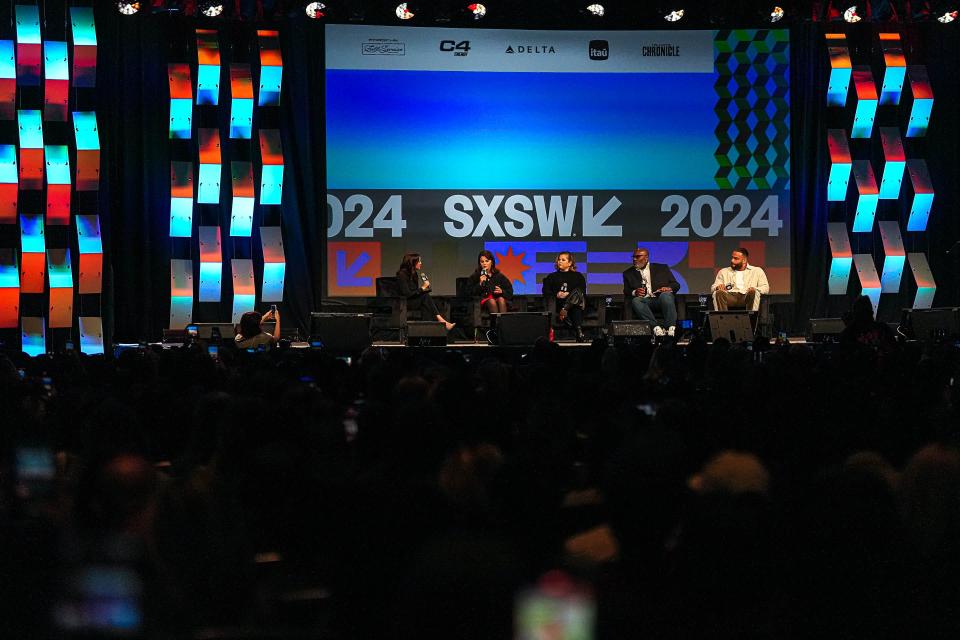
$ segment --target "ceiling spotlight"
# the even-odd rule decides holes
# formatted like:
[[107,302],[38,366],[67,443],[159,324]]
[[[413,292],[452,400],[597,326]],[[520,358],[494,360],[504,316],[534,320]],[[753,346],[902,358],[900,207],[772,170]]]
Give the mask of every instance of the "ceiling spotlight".
[[857,8],[855,5],[850,7],[843,13],[843,17],[846,22],[851,23],[855,23],[861,21],[861,17],[856,13]]
[[676,22],[682,19],[684,15],[684,9],[677,9],[679,10],[674,10],[664,16],[664,19],[669,22]]
[[201,0],[198,4],[198,11],[203,15],[209,17],[216,17],[221,15],[224,9],[224,5],[222,1],[212,0]]
[[957,19],[958,15],[958,11],[956,10],[951,12],[947,12],[937,18],[938,22],[945,24],[953,22]]
[[771,23],[775,23],[781,20],[784,16],[784,9],[779,6],[775,6],[772,10],[769,17]]
[[399,4],[396,8],[395,12],[398,19],[403,20],[408,20],[414,18],[415,14],[412,9],[408,8],[408,3],[404,2]]
[[485,5],[477,3],[472,3],[467,6],[467,10],[472,16],[476,20],[482,19],[486,15],[487,11]]
[[320,2],[309,2],[305,7],[305,12],[308,18],[315,19],[323,19],[326,15],[326,5]]
[[139,11],[140,7],[140,2],[132,2],[120,1],[117,3],[118,11],[123,15],[134,15]]
[[586,12],[594,16],[599,17],[603,17],[605,13],[605,9],[603,5],[599,4],[591,4],[586,7]]

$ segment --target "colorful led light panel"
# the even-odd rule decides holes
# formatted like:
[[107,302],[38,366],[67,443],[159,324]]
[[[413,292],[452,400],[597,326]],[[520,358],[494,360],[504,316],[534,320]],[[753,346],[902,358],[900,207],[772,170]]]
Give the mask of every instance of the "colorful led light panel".
[[261,292],[261,299],[265,302],[282,301],[285,272],[285,256],[283,246],[281,227],[260,227],[264,263],[263,280]]
[[63,145],[48,145],[45,147],[46,175],[48,184],[52,184],[71,185],[71,175],[69,163],[69,150],[67,146]]
[[46,195],[46,214],[47,224],[51,226],[55,225],[62,226],[70,225],[71,184],[48,184]]
[[43,355],[46,353],[45,333],[44,319],[41,317],[23,317],[21,323],[21,348],[23,352],[32,357]]
[[20,276],[17,261],[17,252],[12,248],[0,249],[0,328],[16,328],[19,324],[19,318]]
[[253,94],[250,66],[245,64],[232,64],[230,67],[232,99],[231,103],[230,126],[230,138],[250,139],[252,132]]
[[99,317],[79,316],[80,346],[81,352],[88,355],[104,354],[104,345],[102,325],[102,318]]
[[900,35],[896,33],[880,33],[879,35],[885,66],[882,83],[879,105],[899,105],[906,69],[906,62],[902,49]]
[[192,135],[192,124],[193,98],[189,65],[178,63],[168,65],[168,81],[170,92],[170,121],[169,138],[174,139],[190,139]]
[[906,137],[921,137],[925,136],[929,123],[934,99],[932,88],[927,73],[926,67],[922,65],[912,65],[907,68],[913,101],[910,113]]
[[879,199],[898,199],[906,163],[906,159],[898,127],[880,127],[879,132],[885,161],[879,191]]
[[249,237],[251,235],[254,204],[254,194],[253,171],[252,163],[246,162],[231,162],[232,184],[232,201],[230,231],[231,236]]
[[20,219],[21,241],[21,249],[23,253],[36,253],[43,254],[46,252],[43,217],[39,215],[33,215],[21,214]]
[[198,132],[199,142],[199,157],[200,161],[198,194],[197,202],[203,204],[218,204],[220,200],[221,177],[222,173],[221,158],[221,149],[218,130],[211,128],[200,128]]
[[88,254],[102,254],[102,242],[100,229],[99,216],[95,215],[77,215],[76,220],[78,243],[78,250],[81,255]]
[[94,150],[99,151],[100,147],[96,112],[78,112],[74,111],[73,116],[74,129],[77,148],[78,151]]
[[885,255],[881,277],[881,292],[886,293],[895,293],[899,291],[903,269],[906,261],[906,256],[898,221],[880,221],[878,223]]
[[831,251],[831,263],[828,281],[828,290],[830,295],[846,295],[853,256],[845,222],[837,222],[828,224],[828,238]]
[[875,314],[878,305],[881,291],[881,283],[874,264],[872,255],[868,254],[854,254],[854,262],[862,289],[861,294],[870,297]]
[[872,134],[872,130],[878,102],[878,97],[870,66],[858,66],[853,69],[853,79],[857,97],[857,104],[850,138],[869,138]]
[[280,205],[282,197],[283,179],[284,170],[282,146],[279,131],[274,129],[261,129],[259,132],[262,168],[260,199],[260,203],[266,205]]
[[191,237],[192,233],[193,203],[193,197],[189,198],[171,198],[170,223],[170,237]]
[[44,145],[41,114],[39,110],[18,110],[18,121],[20,145],[21,149],[43,149]]
[[0,184],[18,184],[18,177],[16,147],[13,145],[0,145]]
[[15,118],[16,110],[16,70],[13,40],[0,40],[0,120],[11,120]]
[[926,255],[922,253],[908,253],[908,260],[917,286],[917,290],[913,306],[916,309],[932,307],[937,287],[932,274]]
[[831,163],[827,189],[828,201],[843,202],[846,198],[852,162],[849,146],[845,131],[841,129],[828,129],[828,145]]
[[926,163],[923,159],[911,159],[906,162],[907,171],[909,175],[914,194],[910,210],[907,227],[907,232],[926,231],[928,221],[934,198],[934,192],[929,172]]
[[47,40],[43,43],[44,57],[44,69],[45,79],[67,81],[69,80],[69,73],[67,43],[65,42]]
[[278,106],[282,81],[282,59],[278,31],[260,30],[258,32],[260,47],[260,61],[261,65],[260,74],[258,106]]
[[182,329],[188,325],[192,319],[193,293],[193,268],[191,260],[171,259],[171,291],[170,328]]
[[827,106],[844,106],[849,92],[849,85],[851,77],[852,66],[846,41],[844,34],[829,33],[825,34],[830,61],[831,69],[828,85]]
[[96,79],[97,45],[94,15],[91,7],[70,7],[72,36],[74,48],[73,83],[74,87],[96,87]]
[[218,40],[218,33],[214,30],[197,29],[198,76],[197,81],[197,105],[217,105],[219,101],[219,91],[221,71],[221,64]]
[[852,229],[856,233],[868,232],[872,230],[876,212],[879,194],[875,176],[870,161],[864,160],[853,162],[852,169],[858,190],[858,194],[855,217]]
[[232,259],[231,264],[233,287],[232,323],[238,324],[244,312],[254,309],[255,301],[255,279],[253,261],[249,259]]
[[49,288],[48,325],[51,328],[64,328],[72,326],[73,306],[73,280],[69,249],[51,249],[47,255],[48,262]]
[[40,84],[40,78],[42,57],[41,50],[41,36],[39,14],[39,8],[35,5],[16,5],[15,10],[16,16],[17,50],[16,58],[18,83],[24,86],[36,86]]

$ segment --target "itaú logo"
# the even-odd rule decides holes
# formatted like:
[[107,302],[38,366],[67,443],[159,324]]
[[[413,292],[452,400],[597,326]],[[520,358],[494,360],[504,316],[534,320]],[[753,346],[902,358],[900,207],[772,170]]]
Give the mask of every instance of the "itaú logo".
[[527,237],[537,228],[539,237],[622,237],[622,225],[606,224],[623,203],[614,195],[598,209],[593,196],[562,195],[496,195],[490,196],[457,194],[447,197],[444,206],[444,213],[447,219],[443,226],[449,236],[459,238],[470,236],[481,237],[488,233],[495,237]]

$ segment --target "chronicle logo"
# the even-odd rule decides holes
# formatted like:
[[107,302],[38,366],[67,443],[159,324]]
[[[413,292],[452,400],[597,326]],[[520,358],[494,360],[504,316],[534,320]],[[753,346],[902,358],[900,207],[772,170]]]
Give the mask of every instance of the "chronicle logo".
[[454,56],[467,56],[470,49],[470,41],[468,40],[461,41],[449,40],[441,40],[439,47],[440,51],[445,52],[452,52]]
[[590,40],[588,48],[588,52],[590,60],[607,60],[609,56],[609,43],[605,40]]
[[361,51],[362,55],[380,55],[405,56],[405,43],[395,39],[383,39],[370,39],[361,44]]
[[652,45],[646,45],[642,47],[642,57],[680,57],[680,49],[679,45],[669,44],[654,44]]
[[556,54],[556,48],[552,45],[520,45],[514,46],[509,44],[505,51],[506,54]]

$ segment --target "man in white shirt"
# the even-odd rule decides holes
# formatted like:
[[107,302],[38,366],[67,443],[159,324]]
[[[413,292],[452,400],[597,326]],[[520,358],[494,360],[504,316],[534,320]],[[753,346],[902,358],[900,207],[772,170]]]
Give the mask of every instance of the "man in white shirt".
[[755,311],[759,309],[761,296],[769,293],[769,285],[765,274],[761,268],[748,264],[749,251],[742,247],[734,250],[731,255],[731,266],[722,269],[718,272],[711,290],[713,295],[714,308],[719,311],[725,311],[732,307],[742,307],[748,310]]

